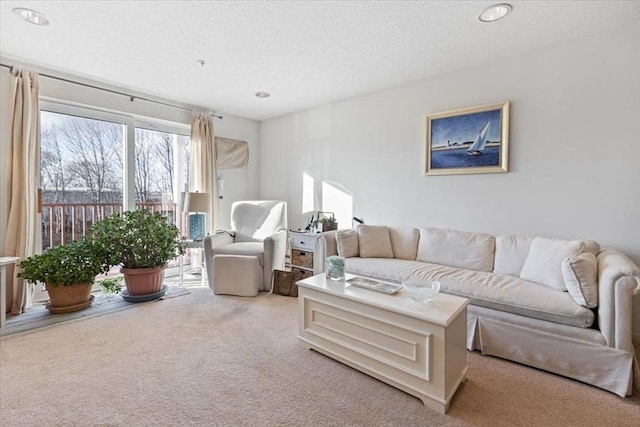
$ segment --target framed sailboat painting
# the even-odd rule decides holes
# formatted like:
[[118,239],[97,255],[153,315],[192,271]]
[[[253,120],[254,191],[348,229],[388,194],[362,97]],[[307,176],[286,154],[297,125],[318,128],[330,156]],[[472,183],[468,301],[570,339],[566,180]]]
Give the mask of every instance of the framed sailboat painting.
[[485,173],[503,173],[508,171],[509,108],[509,101],[493,104],[461,109],[429,115],[427,121],[426,165],[425,170],[426,175],[468,174]]

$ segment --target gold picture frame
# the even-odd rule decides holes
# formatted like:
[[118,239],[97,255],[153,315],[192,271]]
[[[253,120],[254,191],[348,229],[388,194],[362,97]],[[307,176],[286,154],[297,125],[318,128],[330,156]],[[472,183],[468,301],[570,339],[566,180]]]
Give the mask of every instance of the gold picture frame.
[[474,107],[458,109],[427,116],[425,175],[431,175],[471,174],[484,173],[504,173],[508,171],[509,113],[510,101]]

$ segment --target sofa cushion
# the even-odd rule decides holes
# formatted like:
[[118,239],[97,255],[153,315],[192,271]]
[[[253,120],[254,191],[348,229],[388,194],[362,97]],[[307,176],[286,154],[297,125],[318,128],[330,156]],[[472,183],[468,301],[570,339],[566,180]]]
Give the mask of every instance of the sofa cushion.
[[419,230],[413,227],[389,227],[389,232],[394,258],[410,260],[416,260],[419,237]]
[[345,272],[367,277],[377,279],[401,283],[404,274],[410,274],[405,271],[411,271],[411,267],[415,265],[422,265],[422,263],[415,261],[392,258],[369,258],[356,257],[345,259]]
[[566,325],[586,328],[591,326],[595,318],[593,311],[576,303],[568,293],[536,285],[516,277],[469,270],[441,265],[408,260],[388,259],[346,258],[345,272],[400,283],[403,279],[416,276],[441,282],[441,292],[469,298],[474,305]]
[[535,237],[532,242],[530,249],[520,274],[520,278],[543,285],[552,289],[563,291],[567,291],[562,274],[562,261],[566,258],[581,253],[585,245],[583,241],[572,241],[548,238]]
[[420,230],[420,235],[416,260],[479,271],[491,272],[493,268],[495,245],[495,238],[489,234],[467,232],[430,227]]
[[504,274],[519,277],[523,266],[528,254],[533,237],[528,236],[508,235],[500,235],[496,237],[496,245],[494,267],[493,273],[498,274]]
[[393,258],[393,254],[388,227],[386,226],[376,226],[359,224],[357,228],[358,236],[360,257],[373,258]]
[[339,230],[336,234],[336,239],[338,255],[344,257],[354,257],[359,256],[359,244],[358,235],[357,230],[347,229],[345,230]]
[[592,252],[585,252],[577,255],[568,257],[563,260],[561,268],[563,277],[567,290],[574,300],[579,304],[586,307],[593,308],[598,305],[597,263],[597,259]]

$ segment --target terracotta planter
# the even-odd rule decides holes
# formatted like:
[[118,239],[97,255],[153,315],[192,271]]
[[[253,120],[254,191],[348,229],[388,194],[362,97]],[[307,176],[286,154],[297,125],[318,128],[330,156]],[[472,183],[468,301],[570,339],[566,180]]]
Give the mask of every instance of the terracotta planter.
[[94,297],[91,293],[93,284],[91,283],[68,286],[59,285],[55,286],[47,283],[46,287],[50,300],[46,307],[52,314],[67,313],[81,310],[88,307],[92,304]]
[[146,295],[159,292],[162,288],[166,266],[160,266],[162,267],[149,268],[133,269],[121,268],[120,271],[123,275],[128,295],[133,296]]

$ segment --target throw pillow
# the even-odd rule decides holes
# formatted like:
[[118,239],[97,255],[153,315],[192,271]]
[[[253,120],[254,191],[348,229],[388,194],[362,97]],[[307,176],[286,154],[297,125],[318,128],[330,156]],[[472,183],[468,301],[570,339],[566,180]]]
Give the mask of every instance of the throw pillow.
[[371,258],[392,258],[394,257],[392,249],[388,227],[386,226],[376,226],[359,224],[357,228],[358,236],[360,257]]
[[597,257],[599,252],[601,248],[599,244],[596,242],[592,240],[583,240],[584,246],[585,244],[583,252],[589,252],[593,254],[593,255]]
[[536,237],[532,241],[528,255],[520,273],[522,279],[534,282],[556,290],[563,291],[567,291],[562,274],[562,263],[565,258],[581,253],[585,244],[580,241],[570,241],[557,239]]
[[359,256],[359,248],[358,233],[356,230],[348,229],[346,230],[339,230],[336,236],[338,255],[346,258]]
[[577,303],[588,308],[592,308],[597,307],[598,303],[597,269],[597,258],[590,252],[586,252],[565,258],[562,263],[562,274],[564,281],[569,293]]

